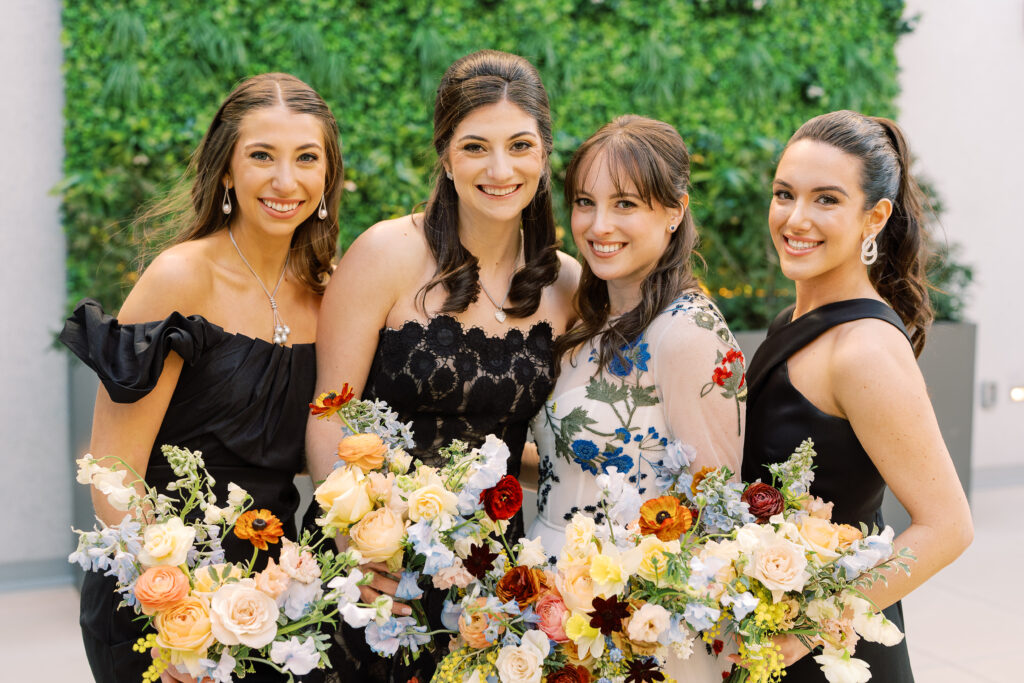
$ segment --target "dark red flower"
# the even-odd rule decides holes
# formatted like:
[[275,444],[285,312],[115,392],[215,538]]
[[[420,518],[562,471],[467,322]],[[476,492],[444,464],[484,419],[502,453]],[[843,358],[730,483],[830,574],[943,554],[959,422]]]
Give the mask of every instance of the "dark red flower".
[[722,367],[716,367],[714,370],[712,379],[715,384],[725,387],[725,380],[733,376],[733,372]]
[[724,648],[724,644],[722,640],[715,639],[712,644],[712,651],[716,656],[720,654]]
[[626,679],[626,683],[651,683],[655,681],[664,681],[665,677],[663,673],[658,670],[658,664],[656,658],[645,657],[632,660],[629,663],[628,673]]
[[781,493],[771,485],[762,482],[758,482],[748,486],[742,495],[740,499],[748,504],[750,513],[756,517],[759,523],[765,523],[773,516],[782,512],[785,504]]
[[510,519],[521,509],[523,495],[521,486],[516,478],[511,475],[504,475],[495,486],[481,492],[480,499],[483,504],[488,515],[494,521]]
[[546,683],[590,683],[591,679],[591,674],[584,666],[578,665],[566,664],[564,667],[546,676]]
[[488,545],[472,545],[467,557],[463,562],[464,566],[469,573],[479,580],[483,579],[487,572],[493,568],[494,560],[498,557],[498,553],[491,551]]
[[629,616],[628,603],[619,601],[617,596],[613,596],[607,600],[597,596],[593,600],[593,610],[590,621],[591,627],[600,629],[601,633],[607,636],[617,631],[621,631],[622,621]]

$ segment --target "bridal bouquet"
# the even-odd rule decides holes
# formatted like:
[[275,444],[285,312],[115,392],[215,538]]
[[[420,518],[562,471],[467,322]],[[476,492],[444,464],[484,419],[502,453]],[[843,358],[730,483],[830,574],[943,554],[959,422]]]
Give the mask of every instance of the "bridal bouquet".
[[[114,526],[102,524],[92,531],[78,531],[78,546],[68,559],[85,569],[116,577],[116,589],[125,605],[132,607],[152,630],[134,645],[138,652],[152,651],[155,659],[142,678],[155,682],[170,664],[202,680],[226,683],[253,671],[255,662],[263,662],[291,678],[326,666],[331,624],[335,623],[341,595],[347,590],[345,574],[361,560],[357,554],[318,550],[306,533],[297,543],[284,538],[281,521],[266,509],[251,509],[252,499],[243,489],[230,482],[227,504],[219,508],[201,453],[166,445],[161,448],[177,478],[166,487],[173,496],[153,490],[123,461],[107,467],[89,454],[78,460],[77,482],[96,487],[113,507],[127,515]],[[221,541],[228,532],[252,544],[253,554],[248,562],[226,563]],[[255,569],[259,553],[280,542],[279,560],[269,559],[262,570]]]
[[503,442],[490,434],[480,448],[471,449],[459,439],[440,451],[445,465],[434,468],[413,460],[403,449],[412,443],[406,426],[399,424],[384,402],[353,401],[350,391],[323,393],[311,406],[313,414],[321,418],[337,417],[342,425],[343,436],[338,445],[338,465],[313,493],[324,515],[316,520],[328,536],[344,534],[349,548],[364,561],[381,562],[401,577],[395,597],[410,604],[415,615],[400,618],[391,614],[392,599],[383,595],[372,605],[360,603],[358,587],[373,578],[361,569],[353,569],[346,580],[348,588],[341,607],[342,618],[353,628],[363,628],[367,644],[380,655],[417,658],[422,647],[431,647],[431,636],[444,630],[432,632],[419,601],[427,584],[442,590],[465,587],[487,570],[497,555],[493,547],[521,506],[522,491],[517,480],[506,473],[509,450]]

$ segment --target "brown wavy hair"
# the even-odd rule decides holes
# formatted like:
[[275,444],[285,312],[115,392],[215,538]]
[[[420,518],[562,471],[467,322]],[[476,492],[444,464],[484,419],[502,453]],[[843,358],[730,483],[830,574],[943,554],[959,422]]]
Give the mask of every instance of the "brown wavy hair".
[[[689,192],[690,160],[686,145],[677,131],[667,123],[634,115],[625,115],[617,118],[602,127],[580,146],[567,167],[564,190],[567,204],[572,206],[581,192],[591,167],[596,163],[606,164],[617,191],[625,192],[631,184],[648,207],[658,204],[667,208],[682,207],[681,197]],[[639,338],[658,314],[683,292],[699,287],[691,263],[697,241],[697,234],[690,210],[686,209],[678,227],[671,235],[668,246],[641,285],[640,303],[607,326],[610,305],[607,284],[595,275],[584,259],[580,282],[572,303],[579,322],[572,329],[557,339],[554,347],[557,358],[578,348],[595,337],[599,338],[599,367],[604,370],[615,356],[621,358],[621,348]]]
[[543,288],[557,280],[559,264],[551,195],[549,158],[553,148],[552,130],[548,98],[538,72],[529,61],[519,56],[493,50],[482,50],[460,58],[447,69],[438,87],[435,101],[433,145],[438,156],[433,189],[424,211],[424,234],[437,266],[434,277],[421,289],[417,297],[420,307],[425,310],[425,298],[428,292],[440,285],[448,292],[441,313],[461,312],[478,299],[480,292],[478,259],[461,244],[458,233],[458,197],[454,184],[443,171],[452,136],[459,122],[479,107],[506,101],[518,106],[536,121],[545,155],[545,169],[534,197],[522,212],[524,266],[513,275],[505,312],[511,317],[528,317],[538,309]]
[[787,146],[799,140],[808,139],[828,144],[859,159],[862,163],[861,188],[865,195],[865,210],[870,210],[883,198],[892,201],[893,210],[886,224],[877,237],[879,259],[867,269],[869,278],[876,291],[891,305],[907,327],[915,354],[919,356],[924,347],[928,329],[934,318],[929,296],[926,270],[930,255],[924,220],[924,195],[910,172],[911,156],[904,134],[895,122],[887,118],[866,116],[853,111],[841,110],[815,117],[802,125],[790,139]]
[[[296,77],[283,73],[266,73],[243,80],[226,98],[214,116],[182,179],[171,193],[144,213],[135,224],[141,227],[155,226],[165,235],[161,246],[186,242],[210,235],[228,227],[232,216],[221,211],[224,191],[221,178],[227,173],[242,121],[247,114],[261,108],[284,106],[294,113],[310,114],[320,122],[323,131],[325,159],[327,163],[324,194],[329,216],[320,220],[317,210],[298,226],[292,238],[290,270],[316,294],[324,291],[336,250],[339,230],[338,209],[343,187],[343,168],[337,123],[328,106],[315,90]],[[229,189],[232,202],[237,206],[234,189]]]

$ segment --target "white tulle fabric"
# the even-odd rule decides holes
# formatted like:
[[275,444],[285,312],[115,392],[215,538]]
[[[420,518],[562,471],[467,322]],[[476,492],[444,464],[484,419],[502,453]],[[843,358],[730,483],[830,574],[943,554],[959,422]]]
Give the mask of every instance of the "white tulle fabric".
[[[540,457],[537,516],[526,537],[541,537],[546,553],[556,557],[564,540],[564,526],[577,511],[595,515],[599,494],[594,477],[611,465],[628,472],[645,500],[659,495],[651,465],[661,460],[665,444],[676,439],[697,449],[693,468],[726,466],[738,474],[742,452],[743,404],[747,390],[742,376],[723,378],[729,367],[741,369],[742,365],[722,364],[724,355],[739,348],[716,306],[700,292],[684,293],[656,318],[638,341],[625,351],[626,360],[598,373],[593,345],[577,351],[574,362],[563,359],[557,385],[531,426]],[[679,681],[720,681],[730,662],[708,655],[699,640],[688,660],[669,659],[667,672]],[[715,369],[721,369],[716,384]]]

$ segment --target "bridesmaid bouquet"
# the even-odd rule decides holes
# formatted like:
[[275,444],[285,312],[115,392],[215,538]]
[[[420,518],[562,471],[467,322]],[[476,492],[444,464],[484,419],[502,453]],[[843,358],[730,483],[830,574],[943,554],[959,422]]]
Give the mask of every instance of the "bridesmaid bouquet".
[[[328,665],[326,653],[336,615],[348,589],[346,574],[359,562],[358,554],[319,549],[305,533],[297,543],[284,538],[281,521],[266,509],[251,509],[252,499],[243,489],[230,482],[227,505],[219,508],[201,453],[166,445],[161,449],[178,478],[167,487],[176,497],[153,490],[124,462],[107,468],[89,454],[78,460],[77,482],[97,488],[114,508],[127,514],[118,525],[101,524],[92,531],[78,531],[78,545],[68,561],[115,578],[122,605],[132,607],[151,631],[135,644],[136,652],[152,651],[154,660],[142,679],[155,682],[170,663],[201,680],[226,683],[254,671],[253,663],[262,662],[291,678]],[[228,532],[253,544],[253,555],[248,563],[226,563],[221,542]],[[269,559],[261,571],[254,570],[259,553],[280,542],[279,560]]]
[[419,601],[428,582],[438,589],[464,588],[485,572],[502,550],[502,538],[510,520],[521,508],[522,491],[517,480],[506,474],[509,450],[503,442],[490,434],[480,448],[470,449],[466,443],[455,440],[440,452],[446,465],[434,468],[413,460],[403,449],[413,442],[406,426],[399,424],[385,402],[355,401],[346,386],[342,392],[323,393],[311,406],[312,413],[320,418],[338,417],[344,435],[338,445],[339,463],[314,494],[323,514],[317,521],[327,536],[345,535],[349,550],[364,561],[381,562],[401,577],[396,597],[413,607],[414,616],[398,617],[391,614],[392,599],[383,595],[372,605],[359,603],[358,585],[368,583],[373,576],[354,568],[347,579],[350,590],[341,611],[344,621],[354,628],[364,628],[366,643],[379,655],[418,658],[421,648],[432,648],[431,636],[439,632],[430,632],[427,617]]

